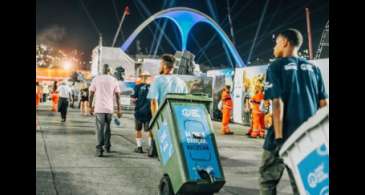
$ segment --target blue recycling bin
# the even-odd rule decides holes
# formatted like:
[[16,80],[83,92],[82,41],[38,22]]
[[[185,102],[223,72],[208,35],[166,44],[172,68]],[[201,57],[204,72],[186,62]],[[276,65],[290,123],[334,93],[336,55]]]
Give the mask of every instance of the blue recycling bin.
[[169,94],[166,98],[157,113],[152,120],[150,124],[155,142],[158,156],[163,170],[163,176],[160,183],[160,194],[212,194],[219,191],[223,186],[225,182],[223,171],[220,161],[210,116],[207,110],[208,109],[212,99],[205,96],[183,95]]

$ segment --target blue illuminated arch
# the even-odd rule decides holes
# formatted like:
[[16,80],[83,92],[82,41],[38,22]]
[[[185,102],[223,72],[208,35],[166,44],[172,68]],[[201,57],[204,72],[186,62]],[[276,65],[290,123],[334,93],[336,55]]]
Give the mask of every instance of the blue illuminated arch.
[[172,8],[161,11],[153,15],[146,20],[139,26],[137,28],[128,38],[121,47],[122,51],[126,51],[130,45],[139,33],[148,25],[152,22],[157,19],[164,18],[170,19],[177,27],[181,35],[182,46],[182,50],[186,50],[187,43],[189,34],[192,28],[197,24],[203,22],[209,24],[219,35],[221,37],[228,48],[239,67],[244,67],[245,65],[243,61],[238,52],[231,41],[226,34],[221,28],[213,19],[201,12],[190,8],[180,7],[175,7],[177,8]]

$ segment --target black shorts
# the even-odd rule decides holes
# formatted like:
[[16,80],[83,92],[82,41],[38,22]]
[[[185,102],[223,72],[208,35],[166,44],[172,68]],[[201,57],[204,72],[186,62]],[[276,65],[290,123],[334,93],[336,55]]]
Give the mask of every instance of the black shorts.
[[136,119],[135,120],[135,127],[136,131],[141,131],[143,126],[145,132],[146,132],[150,131],[149,126],[149,122],[142,122]]
[[80,99],[81,102],[86,101],[88,101],[88,97],[81,97],[81,101]]

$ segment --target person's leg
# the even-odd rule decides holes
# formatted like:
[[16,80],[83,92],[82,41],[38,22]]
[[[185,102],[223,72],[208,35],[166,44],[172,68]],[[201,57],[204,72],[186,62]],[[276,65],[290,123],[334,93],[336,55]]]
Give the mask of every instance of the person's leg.
[[260,177],[259,176],[260,191],[260,195],[275,195],[278,193],[277,192],[276,188],[282,176],[285,166],[282,160],[272,152],[267,150],[264,150],[263,152],[261,165],[259,169]]
[[140,153],[142,153],[143,149],[142,151],[142,122],[141,122],[136,119],[135,118],[135,123],[136,135],[136,139],[137,149],[136,147],[135,152]]
[[259,134],[260,119],[258,114],[257,113],[253,113],[253,121],[252,125],[253,123],[252,131],[250,135],[251,137],[256,138]]
[[225,134],[227,126],[227,111],[226,109],[222,109],[222,120],[221,133],[224,134]]
[[60,112],[61,118],[63,122],[64,120],[64,112],[65,108],[63,107],[65,107],[65,103],[64,98],[60,98],[59,100],[58,107],[58,112]]
[[110,127],[112,119],[112,114],[108,114],[110,113],[106,114],[105,115],[105,132],[104,139],[105,137],[104,146],[108,153],[111,147],[111,140],[110,142],[111,136],[111,127]]
[[95,114],[96,118],[96,138],[97,142],[96,149],[97,153],[101,153],[102,155],[103,150],[102,146],[104,145],[104,140],[105,140],[104,136],[105,122],[105,118],[104,114],[97,113]]
[[85,109],[84,107],[85,111],[85,115],[88,115],[89,111],[89,102],[88,101],[84,101],[84,103]]
[[86,115],[87,113],[87,108],[88,104],[87,106],[87,101],[82,101],[81,103],[81,107],[82,111],[81,112]]
[[227,117],[226,115],[227,120],[226,123],[226,128],[225,131],[226,129],[225,133],[231,133],[231,131],[229,127],[231,116],[231,110],[227,110],[227,115],[226,113]]
[[67,116],[67,114],[69,102],[68,100],[65,100],[65,106],[63,112],[63,119],[66,120]]
[[143,123],[144,127],[144,131],[146,132],[146,136],[148,141],[148,147],[152,146],[152,137],[151,130],[149,128],[149,122],[145,122]]
[[222,112],[222,130],[221,128],[222,134],[229,134],[231,132],[229,128],[230,116],[230,114],[231,110],[225,109],[223,109]]
[[88,102],[87,101],[83,101],[81,106],[83,107],[83,112],[86,116],[88,113]]
[[264,121],[265,117],[265,115],[266,114],[262,113],[260,115],[260,126],[259,135],[262,139],[264,137],[265,133],[265,119]]
[[86,101],[81,101],[80,104],[81,104],[80,107],[81,113],[82,115],[86,115],[87,111],[86,110]]
[[72,94],[72,99],[70,103],[70,107],[73,108],[74,108],[74,100],[75,96],[73,95]]
[[285,166],[288,173],[290,183],[293,191],[293,195],[300,195],[299,191],[296,184],[294,176],[291,170],[288,166]]

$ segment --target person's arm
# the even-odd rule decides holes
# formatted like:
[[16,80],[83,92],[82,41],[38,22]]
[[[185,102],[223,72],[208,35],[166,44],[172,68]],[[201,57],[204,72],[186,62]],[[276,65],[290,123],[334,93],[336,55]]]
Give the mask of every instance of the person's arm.
[[328,95],[326,92],[323,78],[321,72],[319,68],[317,68],[317,72],[318,86],[319,92],[318,96],[319,100],[319,108],[320,108],[324,107],[328,105],[328,99],[327,101]]
[[158,88],[159,86],[158,81],[159,83],[159,79],[158,77],[151,83],[147,97],[149,100],[150,98],[150,103],[152,116],[155,116],[156,112],[157,114],[158,106],[158,102],[157,100],[159,96],[159,92]]
[[119,92],[116,92],[115,94],[116,98],[117,108],[117,114],[118,118],[121,118],[121,111],[120,100],[120,96]]
[[133,94],[131,96],[132,102],[135,104],[137,100],[138,86],[139,85],[136,85],[133,90]]
[[320,99],[319,106],[321,108],[322,108],[328,105],[327,99],[322,99],[321,101]]
[[158,107],[158,103],[156,99],[152,99],[151,102],[151,111],[153,116],[157,113]]
[[274,98],[272,102],[273,115],[273,119],[275,139],[282,139],[283,137],[283,128],[282,130],[283,123],[283,119],[284,105],[281,99],[282,98]]
[[94,91],[90,91],[89,94],[89,102],[90,114],[93,115],[94,109],[93,105],[92,107],[95,92]]
[[119,83],[116,79],[115,82],[115,84],[114,93],[116,97],[117,109],[117,114],[118,118],[121,118],[122,114],[121,113],[120,98],[121,89],[120,88]]

